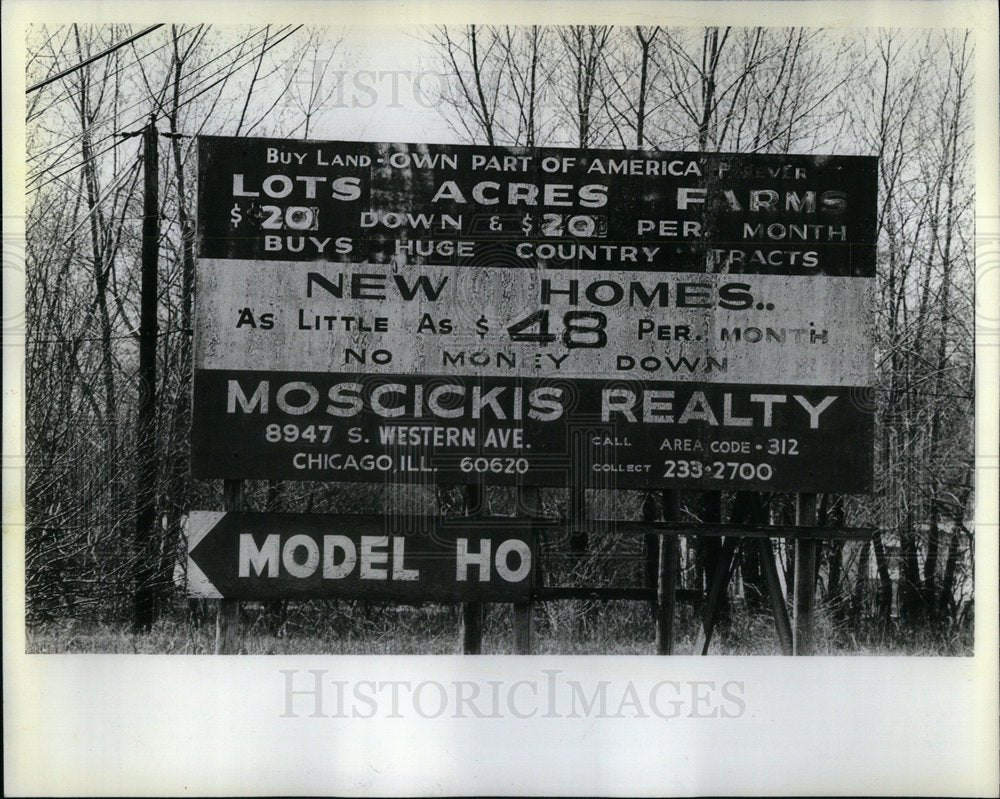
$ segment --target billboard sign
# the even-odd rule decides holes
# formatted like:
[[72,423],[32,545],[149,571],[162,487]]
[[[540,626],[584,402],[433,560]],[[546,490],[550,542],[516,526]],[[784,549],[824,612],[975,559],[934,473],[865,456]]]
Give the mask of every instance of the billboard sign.
[[871,382],[875,255],[876,159],[866,157],[695,153],[300,141],[206,137],[200,138],[193,465],[197,477],[351,481],[487,482],[631,488],[657,487],[860,492],[871,489],[872,419],[864,398]]

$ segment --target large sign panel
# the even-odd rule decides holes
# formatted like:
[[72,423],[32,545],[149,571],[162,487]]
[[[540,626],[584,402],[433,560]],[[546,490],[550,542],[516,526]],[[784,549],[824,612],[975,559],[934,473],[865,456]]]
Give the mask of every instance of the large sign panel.
[[876,159],[858,157],[788,156],[296,141],[204,137],[199,142],[199,259],[197,264],[193,468],[196,477],[449,483],[478,480],[514,484],[861,492],[871,489],[872,419],[865,400],[872,373]]

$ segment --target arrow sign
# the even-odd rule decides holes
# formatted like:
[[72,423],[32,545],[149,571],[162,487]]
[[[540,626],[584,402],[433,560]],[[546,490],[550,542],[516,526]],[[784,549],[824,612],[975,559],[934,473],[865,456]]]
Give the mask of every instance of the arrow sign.
[[418,516],[349,515],[193,511],[188,520],[188,594],[193,597],[251,600],[349,598],[408,602],[523,601],[531,595],[533,562],[530,523],[505,517],[470,519]]

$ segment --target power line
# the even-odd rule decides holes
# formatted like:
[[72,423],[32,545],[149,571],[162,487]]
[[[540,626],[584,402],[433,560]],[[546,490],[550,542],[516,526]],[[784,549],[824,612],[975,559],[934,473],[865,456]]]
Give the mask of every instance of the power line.
[[[200,92],[190,97],[178,105],[178,109],[183,107],[195,99],[220,83],[231,78],[232,72],[226,75],[205,88]],[[300,24],[291,31],[280,38],[273,41],[264,47],[260,54],[261,57],[267,52],[294,34],[304,26]]]
[[[210,75],[201,79],[192,86],[186,87],[184,91],[189,92],[222,72],[227,73],[224,77],[202,91],[181,103],[178,108],[182,107],[188,102],[224,80],[247,64],[236,64],[248,54],[241,53],[226,67],[217,70]],[[196,68],[191,74],[200,71],[229,52],[245,44],[265,30],[266,28],[257,31],[204,64]],[[88,162],[82,162],[62,172],[39,185],[29,186],[26,191],[30,193],[82,166]],[[262,55],[304,26],[300,25],[288,34],[263,46]],[[51,170],[52,166],[40,169],[28,178],[28,184],[38,181],[45,173]],[[95,147],[105,141],[121,135],[117,130],[105,135],[92,143],[90,147]],[[69,143],[67,150],[61,155],[65,156],[69,148],[87,133],[76,134],[66,141]],[[116,141],[93,156],[91,160],[117,146],[120,142]],[[145,120],[147,116],[145,113],[124,127],[128,128]],[[137,102],[119,112],[121,113],[146,103],[146,99]],[[256,58],[258,53],[250,51],[250,58]],[[278,34],[285,32],[291,26],[285,26]],[[49,148],[46,152],[50,151],[60,144]],[[88,129],[93,129],[93,125]]]
[[[29,157],[29,161],[36,159],[56,149],[66,143],[68,147],[57,157],[57,161],[66,155],[75,143],[86,135],[85,130],[53,144],[46,149]],[[242,40],[191,71],[189,77],[204,69],[233,50],[241,47],[267,29],[261,28]],[[147,97],[139,100],[124,108],[115,110],[115,116],[119,116],[134,108],[147,104],[151,98]],[[93,142],[91,146],[96,146],[107,139],[112,138],[118,134],[114,131]],[[42,167],[28,179],[30,183],[52,167]],[[127,128],[146,119],[148,112],[144,112],[141,116],[123,127]],[[90,130],[105,124],[105,121],[91,123]],[[242,57],[242,53],[228,67],[232,69],[237,60]],[[212,75],[218,74],[221,70],[216,70]],[[139,63],[140,59],[134,63]]]
[[[110,79],[137,65],[145,58],[169,46],[173,41],[168,41],[142,54],[138,54],[136,59],[119,67],[112,72],[104,75],[102,79],[106,82]],[[34,112],[28,119],[28,122],[40,116],[58,103],[68,98],[73,89],[68,86],[50,102],[43,110]],[[204,26],[189,27],[177,34],[177,38],[183,37],[200,30]],[[58,143],[45,151],[28,157],[29,161],[37,158],[59,145]]]
[[111,145],[94,154],[88,159],[67,169],[52,177],[44,183],[26,189],[26,193],[31,193],[54,181],[59,179],[72,172],[94,161],[100,156],[116,148],[122,142],[114,141]]
[[163,22],[151,26],[130,37],[127,38],[96,55],[84,60],[78,64],[44,80],[30,87],[26,91],[26,95],[72,73],[93,62],[102,58],[136,40],[163,26]]
[[[240,47],[267,30],[268,25],[256,31],[199,66],[195,67],[186,76],[190,78],[230,52]],[[28,157],[28,161],[34,160],[56,149],[64,144],[68,145],[67,149],[63,151],[57,159],[65,156],[71,147],[85,135],[85,131],[70,136],[57,142],[46,149]],[[146,104],[150,101],[150,97],[145,97],[128,106],[114,111],[114,116],[121,116],[130,110]],[[144,112],[139,118],[123,126],[127,128],[144,120],[148,116],[148,112]],[[96,145],[107,139],[115,136],[117,132],[112,132],[95,141],[92,146]],[[101,126],[112,120],[94,121],[88,128],[92,129]],[[34,175],[40,175],[51,167],[42,167]],[[228,66],[231,70],[236,61],[243,57],[242,53]],[[137,64],[149,54],[145,54],[133,64]],[[213,76],[223,70],[219,69],[212,73]],[[38,177],[29,177],[29,181]]]
[[[113,141],[111,145],[92,155],[87,161],[77,164],[50,178],[43,183],[27,188],[26,192],[31,193],[72,172],[117,147],[122,141]],[[220,83],[226,81],[237,71],[247,65],[250,61],[237,66],[237,62],[245,56],[241,54],[230,64],[223,77],[207,86],[201,91],[189,97],[177,106],[178,110]],[[286,34],[263,46],[259,55],[262,56],[305,26],[300,24]],[[93,146],[108,139],[123,134],[119,132],[106,135],[97,141]],[[193,87],[189,87],[184,91],[189,91],[209,79],[205,78],[200,83],[196,83]],[[39,173],[35,180],[42,174],[51,168],[46,168]],[[254,52],[250,52],[251,59],[259,56]],[[131,124],[135,124],[146,117],[141,117]],[[217,70],[213,75],[218,74],[224,70]],[[285,26],[282,31],[287,30],[289,26]],[[33,179],[29,178],[29,183]]]

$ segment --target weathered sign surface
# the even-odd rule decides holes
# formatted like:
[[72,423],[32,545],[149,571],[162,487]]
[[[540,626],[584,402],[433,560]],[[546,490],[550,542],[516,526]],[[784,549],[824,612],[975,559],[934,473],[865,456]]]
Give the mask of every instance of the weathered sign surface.
[[436,601],[518,601],[528,599],[532,586],[532,558],[529,523],[508,518],[442,520],[411,516],[383,516],[194,511],[188,519],[188,590],[190,596],[247,600],[349,598],[409,602]]
[[260,479],[467,482],[475,474],[495,483],[860,492],[872,485],[872,417],[863,399],[871,380],[876,176],[874,158],[711,154],[206,138],[200,141],[193,458],[195,476]]

